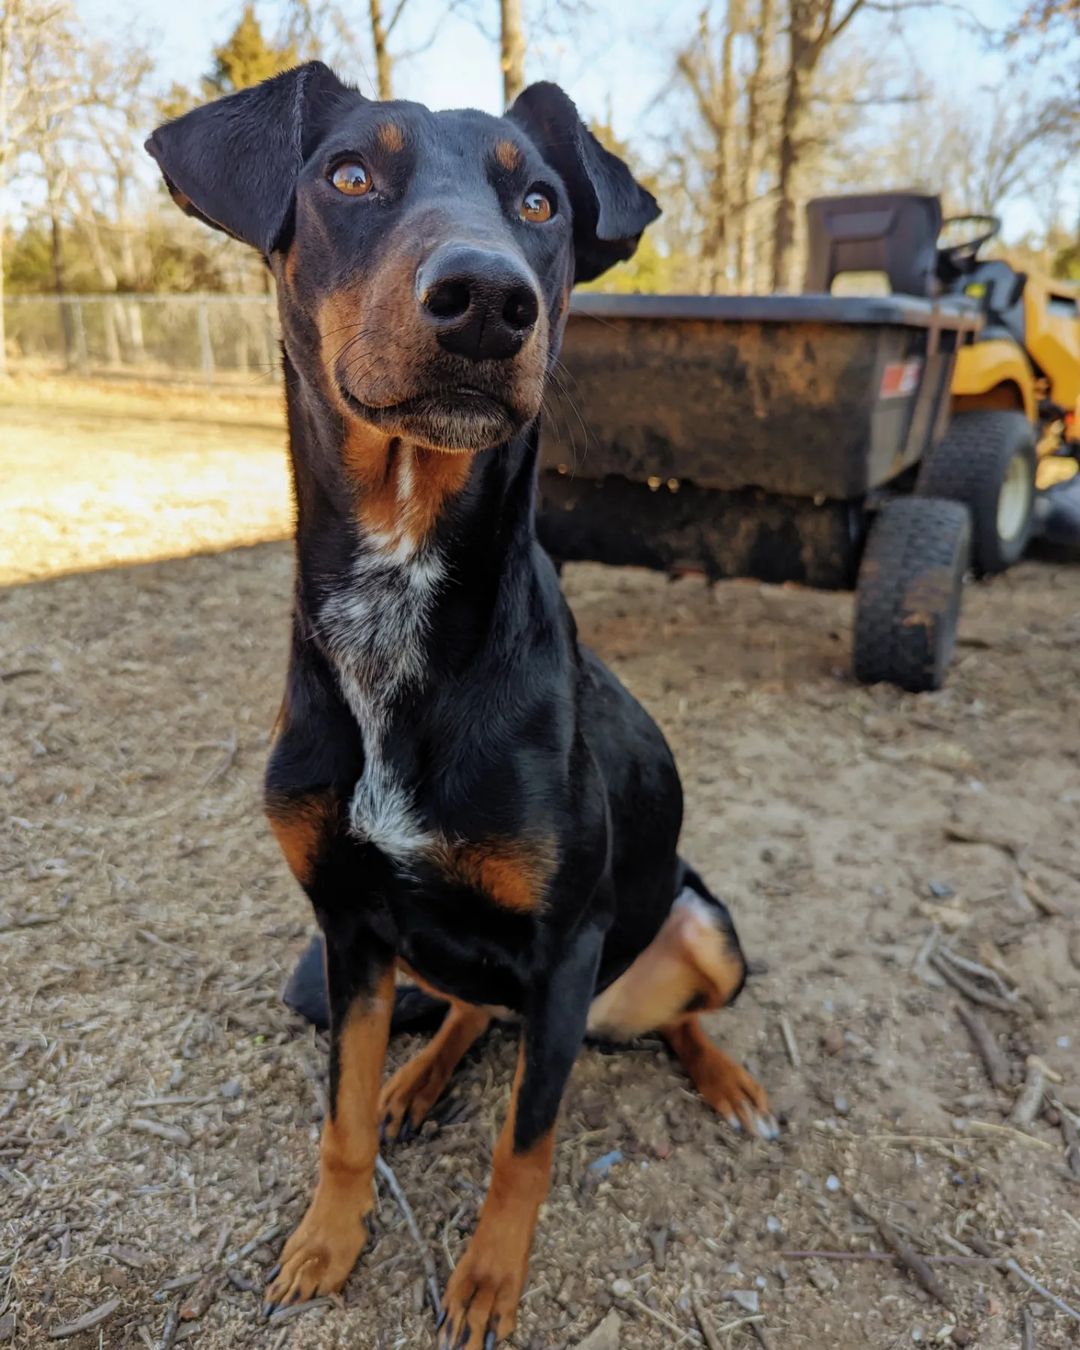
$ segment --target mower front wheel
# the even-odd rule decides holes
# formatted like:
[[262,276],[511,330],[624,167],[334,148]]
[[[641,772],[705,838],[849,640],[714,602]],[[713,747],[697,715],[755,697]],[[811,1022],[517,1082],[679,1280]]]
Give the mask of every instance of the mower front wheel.
[[1031,538],[1035,497],[1036,445],[1034,429],[1022,413],[1008,410],[982,410],[955,415],[940,443],[924,459],[915,488],[918,496],[951,500],[968,506],[972,519],[972,564],[977,575],[990,575],[1004,571],[1021,559]]
[[887,501],[877,514],[866,545],[857,581],[854,634],[854,673],[864,683],[890,682],[912,693],[941,688],[954,649],[965,573],[970,563],[971,525],[968,509],[956,502],[903,496]]

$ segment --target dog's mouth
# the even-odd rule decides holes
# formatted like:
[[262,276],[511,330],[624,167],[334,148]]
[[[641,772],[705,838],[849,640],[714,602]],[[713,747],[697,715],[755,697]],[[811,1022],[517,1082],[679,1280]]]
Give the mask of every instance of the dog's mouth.
[[432,448],[453,451],[477,451],[492,448],[506,441],[528,420],[506,400],[480,388],[465,384],[435,389],[390,404],[372,405],[365,402],[339,381],[340,393],[350,410],[365,421],[391,434],[406,436]]

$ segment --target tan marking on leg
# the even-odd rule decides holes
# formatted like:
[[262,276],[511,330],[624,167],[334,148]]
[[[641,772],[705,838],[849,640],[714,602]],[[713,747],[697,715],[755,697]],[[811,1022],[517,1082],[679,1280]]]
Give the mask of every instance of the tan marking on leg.
[[459,844],[441,843],[435,850],[435,863],[451,881],[473,887],[502,907],[524,913],[535,911],[543,903],[547,887],[558,865],[554,840],[530,841],[507,841]]
[[385,150],[391,153],[399,153],[405,146],[405,135],[400,125],[393,121],[388,120],[380,123],[376,133],[379,144]]
[[520,148],[511,140],[503,139],[498,142],[495,148],[495,159],[501,167],[509,171],[513,171],[519,168],[523,162],[523,157]]
[[744,973],[743,961],[722,930],[712,922],[704,902],[677,902],[655,938],[622,975],[595,999],[589,1012],[588,1030],[620,1037],[631,1037],[664,1026],[696,1004],[703,1010],[723,1007],[740,984]]
[[510,1335],[516,1326],[517,1310],[526,1279],[529,1257],[539,1209],[548,1194],[555,1135],[553,1127],[525,1152],[514,1151],[514,1125],[524,1070],[524,1052],[520,1049],[509,1111],[494,1149],[492,1177],[473,1237],[448,1282],[443,1304],[447,1317],[439,1342],[440,1347],[464,1345],[465,1350],[481,1350],[490,1325],[501,1339]]
[[311,881],[319,854],[327,837],[336,827],[340,805],[334,793],[328,790],[293,799],[277,798],[268,801],[265,810],[270,826],[290,868],[301,886],[307,886]]
[[394,1000],[394,973],[389,969],[381,978],[373,997],[359,1001],[351,1008],[338,1036],[337,1093],[321,1135],[318,1184],[306,1214],[281,1251],[280,1271],[268,1289],[268,1300],[275,1304],[293,1303],[340,1290],[368,1240],[365,1219],[373,1204],[372,1179],[378,1143],[376,1111]]
[[771,1115],[767,1093],[749,1073],[711,1042],[701,1025],[697,1015],[691,1015],[659,1029],[706,1102],[736,1128],[740,1126],[769,1138],[775,1137],[776,1127]]
[[380,1097],[378,1115],[384,1137],[397,1139],[406,1118],[414,1130],[418,1129],[445,1089],[461,1059],[490,1024],[491,1015],[487,1010],[453,1000],[443,1022],[430,1042],[393,1075],[384,1086]]

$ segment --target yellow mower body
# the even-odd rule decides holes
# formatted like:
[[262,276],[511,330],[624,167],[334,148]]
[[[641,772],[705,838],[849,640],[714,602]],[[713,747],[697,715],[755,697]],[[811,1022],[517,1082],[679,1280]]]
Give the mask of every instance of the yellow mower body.
[[[951,389],[953,411],[1018,410],[1037,428],[1040,460],[1037,479],[1040,489],[1073,477],[1079,469],[1071,451],[1080,452],[1080,284],[1045,278],[1017,276],[1022,292],[1011,306],[994,311],[982,334],[958,353]],[[964,293],[981,301],[1001,277],[982,279],[977,275],[964,286]]]

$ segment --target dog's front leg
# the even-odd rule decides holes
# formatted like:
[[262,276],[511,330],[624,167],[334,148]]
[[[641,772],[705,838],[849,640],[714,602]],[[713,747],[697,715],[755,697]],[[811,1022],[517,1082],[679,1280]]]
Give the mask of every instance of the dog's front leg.
[[495,1147],[489,1190],[470,1244],[454,1271],[446,1290],[439,1346],[444,1350],[488,1350],[514,1329],[539,1207],[548,1194],[557,1114],[563,1091],[584,1035],[602,941],[600,929],[590,928],[577,935],[555,967],[545,973],[527,998],[509,1111]]
[[271,1273],[266,1310],[340,1290],[367,1241],[366,1217],[373,1205],[373,1171],[378,1148],[377,1109],[394,1000],[393,954],[356,923],[322,913],[320,917],[326,938],[327,974],[330,1014],[329,1112],[321,1134],[318,1183],[308,1211],[283,1248],[279,1265]]

